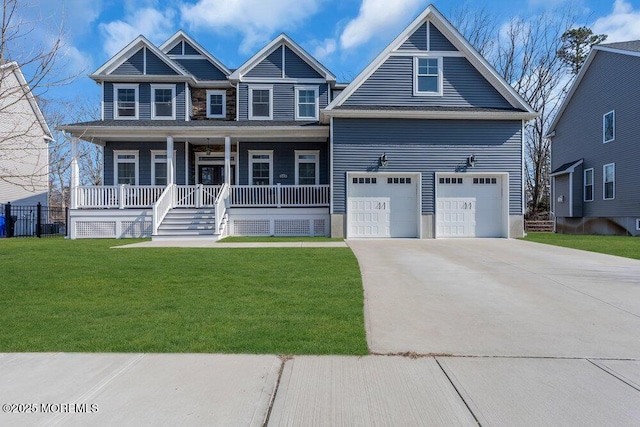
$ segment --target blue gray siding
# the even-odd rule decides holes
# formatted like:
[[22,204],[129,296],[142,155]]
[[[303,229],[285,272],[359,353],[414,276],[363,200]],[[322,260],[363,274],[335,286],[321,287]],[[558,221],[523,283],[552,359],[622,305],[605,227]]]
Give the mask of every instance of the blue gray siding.
[[413,57],[403,56],[391,56],[383,65],[344,102],[343,106],[370,105],[395,106],[435,106],[468,107],[513,108],[484,77],[464,57],[443,57],[443,96],[413,96]]
[[143,75],[144,69],[144,48],[142,48],[139,50],[129,58],[122,64],[111,73],[117,75]]
[[[236,165],[239,169],[239,185],[249,185],[248,179],[249,175],[248,167],[249,163],[248,150],[273,150],[273,162],[274,166],[273,175],[273,184],[291,185],[295,185],[295,150],[320,150],[319,169],[319,177],[321,186],[329,184],[328,161],[328,143],[260,143],[256,142],[246,143],[240,142],[239,163]],[[281,174],[286,174],[288,178],[280,178]]]
[[431,23],[429,26],[429,42],[431,51],[458,51],[449,40]]
[[434,213],[435,172],[458,172],[464,169],[469,154],[476,154],[477,165],[468,172],[509,172],[509,214],[522,215],[522,163],[521,121],[472,121],[450,120],[370,119],[346,119],[334,118],[333,145],[334,213],[345,213],[345,189],[346,171],[375,171],[379,157],[386,152],[389,163],[384,172],[422,172],[422,213]]
[[162,60],[157,56],[151,52],[147,50],[146,69],[147,75],[176,75],[177,73]]
[[174,46],[168,53],[170,55],[182,55],[182,42],[180,42]]
[[104,97],[103,101],[104,117],[105,120],[112,120],[114,117],[114,110],[113,112],[114,105],[113,100],[114,102],[113,95],[114,97],[113,88],[113,84],[109,82],[103,82],[104,87],[103,92]]
[[200,53],[189,43],[185,41],[184,42],[184,54],[187,55],[200,55]]
[[[146,120],[151,119],[151,89],[149,83],[139,84],[139,120]],[[114,94],[113,83],[105,82],[104,85],[104,116],[105,120],[110,120],[114,118]],[[186,100],[185,83],[176,83],[176,120],[184,120],[185,116]]]
[[[583,203],[583,216],[588,217],[616,217],[631,216],[640,217],[640,168],[640,151],[637,138],[640,133],[639,107],[640,91],[640,58],[599,51],[584,76],[559,122],[555,130],[556,134],[552,141],[552,170],[565,163],[584,158],[583,169],[594,168],[594,201]],[[603,165],[615,162],[615,200],[603,200]],[[615,140],[604,145],[602,123],[603,115],[615,109]]]
[[207,59],[190,59],[178,58],[174,60],[184,67],[188,71],[197,78],[201,80],[226,80],[226,75]]
[[[273,121],[281,120],[282,121],[295,120],[295,85],[291,83],[284,83],[280,84],[268,85],[273,87]],[[249,95],[248,88],[253,85],[244,83],[240,83],[238,98],[239,106],[239,120],[248,120],[248,101]],[[303,85],[306,86],[319,86],[319,108],[322,109],[328,105],[328,84],[322,84],[320,85]]]
[[246,75],[248,77],[271,78],[282,78],[282,52],[283,46],[282,46],[273,52],[262,61],[253,67]]
[[416,30],[398,49],[401,50],[417,50],[426,51],[428,50],[427,39],[427,24],[425,23]]
[[[144,142],[140,143],[128,142],[107,142],[104,148],[104,185],[114,185],[113,150],[139,150],[138,158],[139,160],[139,185],[152,185],[151,180],[151,150],[166,150],[166,141],[157,142]],[[185,161],[184,144],[180,143],[174,143],[174,150],[176,153],[176,180],[177,184],[184,184],[185,174]]]
[[285,74],[287,78],[324,78],[319,73],[304,60],[287,47],[285,47]]

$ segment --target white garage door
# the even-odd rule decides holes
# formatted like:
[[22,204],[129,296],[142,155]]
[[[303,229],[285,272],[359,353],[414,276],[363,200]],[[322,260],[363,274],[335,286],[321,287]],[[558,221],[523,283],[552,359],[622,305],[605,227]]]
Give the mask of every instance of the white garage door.
[[348,175],[347,196],[347,238],[359,238],[368,237],[373,238],[396,237],[418,237],[419,231],[418,222],[419,202],[418,191],[420,179],[420,174],[349,174]]
[[507,237],[505,212],[506,208],[504,195],[505,191],[504,186],[507,179],[504,175],[488,175],[476,176],[464,174],[463,176],[457,175],[448,176],[439,174],[436,178],[437,182],[436,215],[436,237]]

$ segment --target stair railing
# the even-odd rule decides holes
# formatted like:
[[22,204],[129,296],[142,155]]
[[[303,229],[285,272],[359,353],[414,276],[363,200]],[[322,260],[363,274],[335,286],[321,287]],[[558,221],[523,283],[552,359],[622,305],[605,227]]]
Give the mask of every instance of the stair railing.
[[152,211],[153,215],[152,222],[153,220],[153,235],[156,236],[160,225],[166,216],[169,211],[174,207],[175,203],[175,184],[169,184],[164,190],[158,199],[153,205]]
[[216,233],[221,233],[221,228],[222,222],[226,214],[227,207],[228,203],[229,193],[229,185],[225,183],[220,190],[215,200],[215,227]]

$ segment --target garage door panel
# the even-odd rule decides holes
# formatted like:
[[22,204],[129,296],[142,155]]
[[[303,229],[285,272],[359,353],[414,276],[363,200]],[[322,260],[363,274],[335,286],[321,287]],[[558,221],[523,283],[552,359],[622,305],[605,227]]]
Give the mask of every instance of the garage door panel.
[[350,237],[390,237],[390,198],[349,198],[349,199],[350,212],[349,217]]

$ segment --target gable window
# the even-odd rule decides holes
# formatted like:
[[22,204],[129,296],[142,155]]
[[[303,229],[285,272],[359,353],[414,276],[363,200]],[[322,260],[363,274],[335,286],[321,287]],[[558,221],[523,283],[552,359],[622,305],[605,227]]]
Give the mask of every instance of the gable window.
[[319,93],[318,87],[295,87],[296,105],[296,120],[307,119],[318,120],[318,91]]
[[613,141],[615,138],[615,111],[610,112],[603,115],[603,143],[607,143]]
[[120,84],[118,85],[114,84],[114,100],[115,104],[114,109],[114,119],[138,119],[138,84]]
[[273,118],[272,112],[273,96],[273,87],[269,86],[254,86],[249,88],[249,119],[270,120]]
[[594,172],[593,168],[584,170],[584,200],[585,202],[589,201],[593,201],[593,186]]
[[272,185],[273,179],[273,151],[257,151],[249,150],[249,181],[250,185]]
[[206,116],[209,118],[226,118],[226,91],[222,90],[206,90],[207,98],[207,109]]
[[295,181],[296,185],[317,185],[319,182],[319,151],[317,150],[309,151],[311,150],[295,150],[295,157],[296,164],[295,175]]
[[414,95],[442,95],[442,58],[436,58],[414,57]]
[[151,119],[171,119],[175,120],[176,113],[175,98],[175,85],[151,85],[151,98],[152,106]]
[[[166,150],[151,150],[151,167],[151,179],[152,185],[165,186],[167,185],[167,154]],[[176,167],[176,153],[174,150],[173,164],[174,162],[174,171]]]
[[139,166],[138,163],[138,150],[129,150],[125,151],[119,150],[114,150],[113,154],[114,158],[114,185],[128,184],[129,185],[138,185]]
[[603,166],[603,199],[608,200],[615,198],[615,164],[611,163]]

